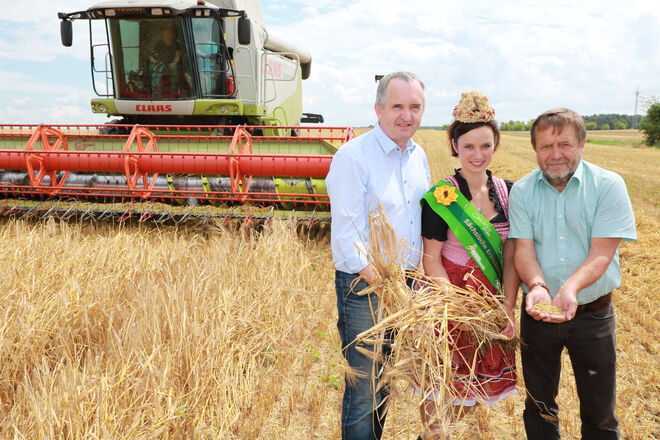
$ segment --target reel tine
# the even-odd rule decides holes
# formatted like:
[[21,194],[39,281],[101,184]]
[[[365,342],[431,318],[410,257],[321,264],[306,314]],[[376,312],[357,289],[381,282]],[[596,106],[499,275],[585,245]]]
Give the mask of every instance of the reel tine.
[[116,205],[112,204],[99,216],[97,220],[101,221],[102,219],[106,217],[112,208]]
[[85,218],[88,214],[97,204],[98,203],[93,203],[93,204],[89,206],[85,212],[81,215],[80,220],[81,221],[85,219]]
[[231,219],[230,215],[233,208],[234,207],[230,207],[227,213],[223,219],[222,224],[224,225],[226,220],[229,218],[231,221]]
[[20,218],[21,219],[25,219],[29,218],[32,212],[33,211],[41,205],[43,204],[43,200],[35,205],[23,214]]
[[126,209],[124,212],[117,221],[118,223],[122,223],[132,217],[132,213],[130,210],[130,206],[126,208]]
[[190,207],[190,208],[186,213],[178,222],[179,223],[186,221],[187,217],[190,216],[191,213],[195,206],[194,205]]
[[198,226],[200,226],[206,223],[212,208],[213,207],[209,207],[205,214],[204,215],[202,219],[198,224]]
[[244,221],[242,226],[245,226],[250,223],[253,219],[251,215],[253,209],[254,208],[250,207]]
[[6,212],[3,214],[6,216],[10,214],[22,205],[26,201],[20,201],[20,203],[16,204],[13,206]]
[[165,220],[165,216],[169,214],[170,217],[173,218],[170,212],[170,211],[172,207],[170,206],[168,206],[168,208],[166,210],[159,218],[156,222],[159,223],[159,224],[164,222]]
[[315,222],[314,218],[316,214],[316,205],[315,207],[311,217],[308,222],[307,227],[308,231],[311,227]]
[[78,202],[75,202],[61,217],[61,219],[66,221],[69,218],[73,215],[72,212],[74,208],[78,205]]
[[45,214],[40,217],[40,220],[43,220],[50,215],[51,212],[57,207],[59,203],[55,203]]
[[[147,220],[152,217],[150,211],[153,206],[153,201],[150,205],[142,215],[138,221],[138,223],[141,223]],[[146,215],[146,219],[145,217]]]
[[271,209],[265,223],[268,224],[272,223],[273,219],[273,215],[274,207],[271,207]]

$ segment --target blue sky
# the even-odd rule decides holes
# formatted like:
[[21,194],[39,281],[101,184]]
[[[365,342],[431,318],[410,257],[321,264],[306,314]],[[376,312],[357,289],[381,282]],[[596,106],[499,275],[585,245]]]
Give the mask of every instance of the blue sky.
[[[363,126],[375,122],[373,107],[375,88],[374,75],[399,70],[415,71],[427,85],[427,106],[422,125],[439,125],[450,122],[452,110],[462,92],[474,88],[482,90],[489,98],[499,121],[531,119],[544,110],[559,106],[569,107],[585,115],[597,113],[633,113],[637,86],[642,97],[660,96],[660,12],[651,2],[638,0],[622,1],[489,1],[473,0],[469,2],[425,0],[403,2],[396,0],[292,0],[286,1],[265,0],[260,3],[268,31],[309,51],[313,57],[311,77],[303,85],[305,111],[324,114],[327,125]],[[60,45],[58,12],[85,9],[94,2],[75,0],[60,2],[35,0],[4,9],[0,21],[0,123],[102,123],[106,117],[90,114],[89,101],[92,96],[86,22],[74,23],[74,47],[66,48]]]

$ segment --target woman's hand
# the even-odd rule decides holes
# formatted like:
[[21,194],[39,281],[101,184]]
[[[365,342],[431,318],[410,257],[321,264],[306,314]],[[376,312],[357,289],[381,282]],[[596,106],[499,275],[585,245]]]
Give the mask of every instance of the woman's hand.
[[515,325],[515,314],[513,310],[507,313],[507,324],[505,328],[499,333],[508,339],[512,339],[516,336]]

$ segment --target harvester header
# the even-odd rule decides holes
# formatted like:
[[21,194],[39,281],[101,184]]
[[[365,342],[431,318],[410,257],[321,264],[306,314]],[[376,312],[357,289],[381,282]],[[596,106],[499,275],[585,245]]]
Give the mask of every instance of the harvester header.
[[27,215],[49,212],[108,217],[108,204],[123,206],[111,212],[123,218],[137,212],[149,218],[167,214],[163,219],[226,217],[260,217],[265,213],[282,215],[286,212],[299,219],[328,220],[329,202],[324,183],[334,153],[340,145],[353,136],[352,130],[342,127],[281,127],[296,130],[299,136],[253,136],[254,127],[236,126],[120,126],[120,133],[103,133],[103,126],[89,125],[72,126],[16,125],[0,125],[0,143],[6,148],[0,149],[0,195],[9,200],[0,203],[0,212]]

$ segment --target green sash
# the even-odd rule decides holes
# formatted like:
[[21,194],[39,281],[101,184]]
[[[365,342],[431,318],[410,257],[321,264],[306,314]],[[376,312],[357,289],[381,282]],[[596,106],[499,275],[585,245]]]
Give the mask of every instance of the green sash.
[[[469,254],[486,276],[498,293],[502,295],[502,252],[503,244],[500,236],[493,226],[466,198],[452,183],[442,180],[428,191],[423,198],[436,213],[445,221]],[[457,198],[449,203],[452,197],[445,200],[448,205],[439,202],[434,194],[437,187],[452,187]]]

